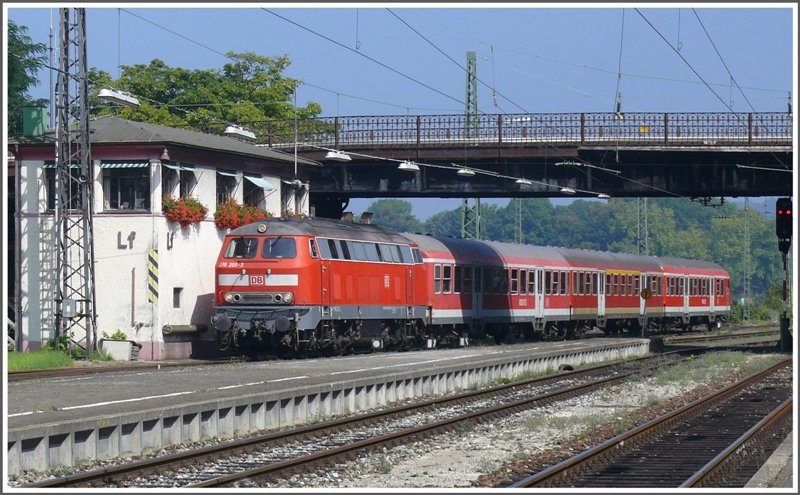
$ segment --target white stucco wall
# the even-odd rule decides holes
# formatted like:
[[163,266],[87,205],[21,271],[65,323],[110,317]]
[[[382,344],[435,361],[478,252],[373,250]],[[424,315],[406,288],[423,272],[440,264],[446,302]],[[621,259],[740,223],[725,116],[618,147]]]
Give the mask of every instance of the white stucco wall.
[[[139,359],[154,360],[189,356],[193,342],[214,340],[209,321],[212,314],[215,261],[226,232],[217,228],[213,220],[216,203],[216,168],[196,166],[197,183],[191,194],[209,208],[205,221],[184,228],[166,219],[161,212],[161,164],[157,160],[150,163],[151,212],[103,211],[102,170],[97,162],[95,181],[95,215],[94,220],[96,309],[98,338],[121,329],[130,339],[142,344]],[[46,212],[46,194],[42,161],[24,161],[18,169],[21,176],[21,209],[22,215],[20,257],[23,278],[19,282],[22,307],[21,329],[25,348],[36,348],[53,337],[56,237],[53,214]],[[165,339],[162,330],[165,325],[190,325],[208,325],[208,332],[177,339]],[[148,300],[148,252],[152,249],[158,253],[158,301],[153,303]],[[266,208],[275,216],[281,215],[281,179],[276,177],[264,177],[275,189],[265,192]],[[242,176],[239,172],[234,197],[242,201]],[[173,297],[175,288],[182,288],[179,307],[175,307]]]

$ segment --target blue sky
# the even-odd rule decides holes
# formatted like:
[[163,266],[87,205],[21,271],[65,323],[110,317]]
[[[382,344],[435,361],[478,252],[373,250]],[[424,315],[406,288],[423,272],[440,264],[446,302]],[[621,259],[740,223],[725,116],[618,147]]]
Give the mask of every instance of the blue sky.
[[[144,4],[115,4],[106,8],[87,7],[88,64],[118,76],[118,65],[146,64],[157,57],[171,66],[189,68],[219,68],[227,61],[223,53],[251,51],[267,56],[288,55],[292,62],[285,74],[308,83],[298,89],[298,105],[310,100],[321,103],[324,116],[459,113],[464,112],[466,51],[476,51],[479,110],[488,113],[553,112],[612,112],[618,88],[623,111],[684,112],[733,111],[786,112],[789,92],[796,93],[793,23],[797,13],[786,4],[726,4],[697,8],[697,3],[587,7],[564,4],[548,9],[539,4],[474,5],[440,4],[443,8],[396,6],[378,3],[320,8],[261,8],[261,4],[239,4],[241,9],[219,4],[149,8]],[[4,4],[8,18],[28,28],[33,41],[49,43],[51,16],[56,20],[58,10],[25,4]],[[432,213],[457,206],[461,200],[413,201],[415,214],[424,219]],[[42,86],[31,92],[33,97],[46,97],[49,73],[42,72]],[[350,209],[359,213],[373,200],[353,200]],[[504,205],[507,200],[487,200]],[[732,83],[731,75],[745,95]]]

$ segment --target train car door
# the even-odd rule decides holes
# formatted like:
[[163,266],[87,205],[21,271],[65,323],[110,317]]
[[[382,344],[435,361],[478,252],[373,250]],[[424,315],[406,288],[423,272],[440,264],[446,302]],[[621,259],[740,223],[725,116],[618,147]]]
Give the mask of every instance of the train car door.
[[534,314],[535,318],[544,318],[544,289],[543,285],[544,275],[544,269],[540,267],[535,267],[535,281],[535,307]]
[[464,268],[472,272],[471,283],[472,285],[471,289],[472,297],[472,316],[473,320],[481,320],[483,312],[482,307],[483,284],[481,275],[482,271],[481,267],[477,266],[474,267],[468,266]]
[[683,288],[684,286],[683,295],[683,314],[688,315],[689,310],[690,288],[690,280],[688,276],[683,276]]
[[650,290],[650,276],[643,273],[640,276],[640,282],[639,286],[641,291],[637,295],[640,301],[640,316],[646,316],[647,299],[641,296],[645,289]]
[[597,286],[597,292],[598,296],[597,305],[597,310],[598,320],[604,321],[606,314],[606,305],[605,282],[606,275],[604,271],[600,271],[595,274]]

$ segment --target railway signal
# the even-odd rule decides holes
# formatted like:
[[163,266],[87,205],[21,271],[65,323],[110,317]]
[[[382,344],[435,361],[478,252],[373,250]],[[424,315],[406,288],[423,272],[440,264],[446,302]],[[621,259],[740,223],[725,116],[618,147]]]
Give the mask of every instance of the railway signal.
[[776,202],[776,234],[779,240],[779,250],[783,253],[787,253],[791,244],[792,230],[792,218],[793,214],[792,209],[792,203],[791,198],[779,198]]

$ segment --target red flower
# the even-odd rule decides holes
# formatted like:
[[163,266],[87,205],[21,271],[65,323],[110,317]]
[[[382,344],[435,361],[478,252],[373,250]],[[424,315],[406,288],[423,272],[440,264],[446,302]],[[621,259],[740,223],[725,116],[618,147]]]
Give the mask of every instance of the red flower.
[[194,223],[198,223],[206,218],[208,208],[201,203],[196,199],[191,197],[174,199],[171,195],[165,195],[162,202],[162,211],[167,219],[173,221],[178,222],[184,228]]
[[251,206],[241,205],[233,198],[224,203],[218,204],[214,215],[215,223],[219,229],[223,229],[227,228],[234,229],[247,224],[272,217],[272,213]]

